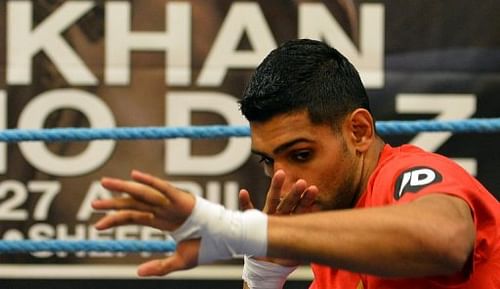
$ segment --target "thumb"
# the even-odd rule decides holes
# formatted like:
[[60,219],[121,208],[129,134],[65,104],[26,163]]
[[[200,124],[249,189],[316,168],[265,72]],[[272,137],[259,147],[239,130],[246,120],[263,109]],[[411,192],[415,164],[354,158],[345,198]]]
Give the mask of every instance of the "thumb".
[[254,207],[252,202],[251,201],[250,196],[248,191],[244,189],[241,189],[239,193],[239,201],[240,209],[244,211],[246,210],[253,209]]
[[183,260],[176,254],[175,254],[165,259],[160,259],[154,260],[144,263],[140,265],[137,272],[140,277],[157,276],[163,276],[176,271],[182,270],[189,269],[196,265],[190,266],[183,262]]
[[139,266],[138,271],[138,275],[142,277],[149,276],[163,276],[176,271],[190,269],[197,266],[197,262],[199,250],[200,240],[198,239],[193,239],[180,242],[177,246],[177,251],[175,251],[173,255],[170,256],[165,259],[159,259],[150,261],[143,264]]
[[174,258],[173,256],[166,259],[160,260],[155,260],[149,261],[140,265],[138,269],[138,275],[142,277],[151,276],[162,276],[174,271],[173,268],[172,263],[173,262],[169,259]]

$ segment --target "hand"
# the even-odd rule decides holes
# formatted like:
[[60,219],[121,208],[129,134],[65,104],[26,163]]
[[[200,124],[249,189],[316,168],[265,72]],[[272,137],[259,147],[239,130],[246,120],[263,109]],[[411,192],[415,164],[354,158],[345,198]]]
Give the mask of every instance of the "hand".
[[147,174],[134,170],[131,174],[133,181],[129,181],[112,178],[103,178],[101,181],[102,186],[107,189],[116,192],[125,192],[127,196],[117,197],[105,200],[96,200],[92,202],[92,208],[100,210],[118,210],[115,213],[106,215],[98,221],[95,225],[97,229],[101,230],[128,224],[136,224],[149,226],[162,230],[172,231],[179,227],[187,218],[191,213],[193,209],[195,201],[194,196],[179,190],[174,187],[168,182]]
[[[285,215],[306,213],[314,211],[314,202],[318,193],[318,189],[315,185],[307,186],[306,181],[300,179],[296,181],[289,192],[282,192],[286,176],[285,172],[279,169],[274,175],[271,181],[269,191],[267,192],[265,206],[264,204],[263,212],[270,215]],[[248,191],[244,189],[241,189],[239,195],[240,206],[242,210],[253,209],[254,207]],[[274,258],[256,258],[257,260],[270,262],[290,267],[299,265],[299,262],[293,260]]]
[[[315,199],[318,193],[318,189],[315,185],[308,186],[305,180],[300,179],[296,181],[289,192],[283,192],[283,187],[286,176],[285,172],[279,169],[274,175],[271,181],[269,191],[267,192],[265,206],[264,204],[263,212],[270,215],[283,215],[307,213],[317,210],[314,205]],[[247,190],[241,189],[239,195],[240,206],[242,210],[253,209],[254,207]]]
[[200,239],[195,239],[191,240],[187,240],[183,241],[178,244],[175,252],[170,256],[164,259],[158,259],[146,262],[140,265],[138,269],[138,275],[143,277],[148,276],[163,276],[175,271],[184,270],[190,269],[197,266],[197,262],[200,245]]
[[[125,197],[117,197],[106,200],[95,200],[92,204],[92,208],[100,210],[117,210],[117,212],[104,216],[94,225],[98,230],[102,230],[126,224],[136,224],[149,226],[162,230],[172,231],[178,228],[187,218],[193,210],[195,199],[192,195],[178,190],[169,183],[153,176],[136,171],[131,174],[133,181],[110,178],[104,178],[100,181],[103,187],[111,191],[127,193]],[[194,268],[197,264],[200,243],[199,239],[181,241],[177,246],[176,251],[170,256],[164,259],[150,261],[142,264],[138,269],[138,276],[162,276],[174,271]]]

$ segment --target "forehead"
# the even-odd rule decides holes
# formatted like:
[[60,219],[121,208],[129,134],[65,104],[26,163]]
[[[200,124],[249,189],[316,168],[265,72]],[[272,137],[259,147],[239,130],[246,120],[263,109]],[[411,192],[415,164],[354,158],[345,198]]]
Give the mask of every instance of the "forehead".
[[253,122],[250,124],[251,130],[252,148],[261,152],[271,151],[282,144],[296,140],[302,140],[310,142],[320,142],[336,135],[330,125],[326,124],[316,124],[311,122],[307,112],[294,112],[296,113],[278,115],[265,122]]

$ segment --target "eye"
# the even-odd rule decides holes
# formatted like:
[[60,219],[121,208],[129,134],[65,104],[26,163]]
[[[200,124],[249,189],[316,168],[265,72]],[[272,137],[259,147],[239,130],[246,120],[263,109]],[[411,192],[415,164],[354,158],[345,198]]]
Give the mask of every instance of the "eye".
[[293,152],[291,156],[292,160],[299,162],[304,162],[308,161],[311,157],[312,156],[312,152],[309,150],[301,150],[299,151]]
[[272,176],[274,161],[274,160],[268,157],[264,156],[260,156],[259,164],[260,163],[263,165],[264,171],[265,174],[270,177]]
[[259,163],[260,163],[267,166],[271,166],[274,162],[274,160],[268,157],[264,156],[260,156],[260,158]]

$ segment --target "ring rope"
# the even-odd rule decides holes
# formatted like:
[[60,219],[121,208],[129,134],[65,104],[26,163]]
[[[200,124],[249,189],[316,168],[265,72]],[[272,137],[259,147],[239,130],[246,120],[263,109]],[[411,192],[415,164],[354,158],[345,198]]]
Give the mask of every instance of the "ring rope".
[[39,129],[11,129],[0,131],[0,141],[7,142],[36,141],[41,141],[52,142],[59,141],[63,142],[72,141],[83,141],[112,139],[117,140],[150,139],[192,138],[220,138],[233,136],[238,137],[244,137],[249,136],[249,128],[246,126],[235,126],[215,125],[213,126],[168,127],[130,127],[108,128],[61,128]]
[[176,246],[175,242],[170,240],[162,241],[119,240],[35,240],[0,240],[0,253],[10,253],[33,252],[43,251],[58,252],[170,252],[175,251]]
[[[8,129],[0,131],[0,141],[5,142],[38,141],[54,142],[83,141],[112,139],[116,140],[149,139],[194,138],[194,139],[209,138],[242,137],[247,137],[251,134],[248,126],[211,125],[207,126],[165,127],[130,127],[108,128],[60,128],[38,129]],[[442,121],[432,120],[400,121],[378,121],[376,125],[377,130],[381,135],[413,134],[421,132],[441,132],[464,133],[491,133],[500,132],[500,118],[487,118],[483,119],[451,120]]]
[[[57,141],[83,141],[113,139],[117,140],[144,139],[196,138],[246,137],[250,135],[250,130],[248,126],[236,126],[215,125],[211,126],[169,127],[132,127],[110,128],[58,128],[31,130],[23,129],[9,129],[0,131],[0,142],[40,141],[52,142]],[[92,251],[99,252],[170,252],[175,250],[176,245],[174,241],[108,240],[0,240],[0,253],[11,253],[44,251],[59,252],[88,252]],[[420,132],[441,132],[446,131],[454,133],[491,133],[500,132],[500,118],[484,119],[451,120],[445,121],[428,120],[406,121],[378,121],[376,125],[377,131],[382,135],[399,134],[414,134]]]

